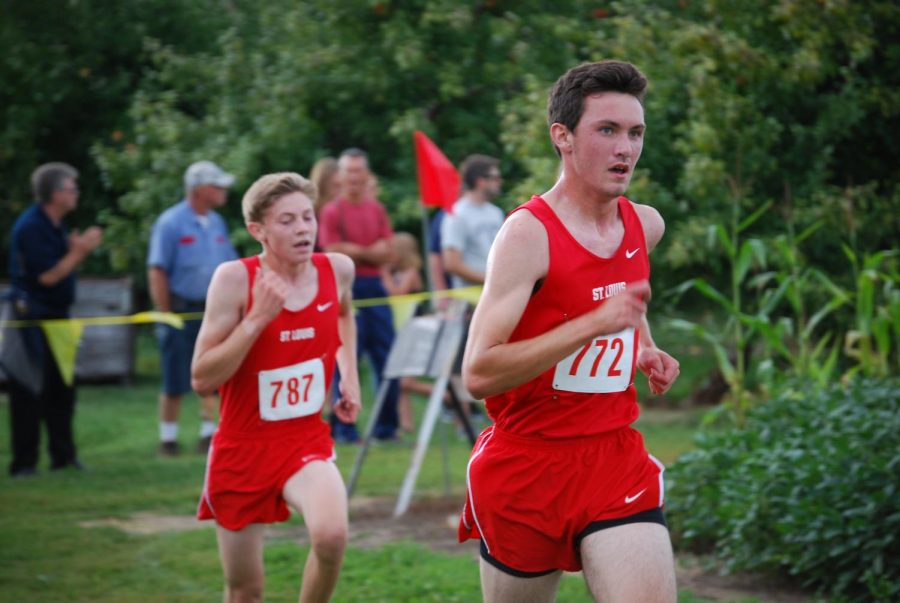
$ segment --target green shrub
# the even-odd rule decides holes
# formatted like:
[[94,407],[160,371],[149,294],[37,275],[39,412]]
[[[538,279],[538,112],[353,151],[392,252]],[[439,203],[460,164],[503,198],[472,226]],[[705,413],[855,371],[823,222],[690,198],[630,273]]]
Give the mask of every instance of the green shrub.
[[697,449],[682,456],[669,473],[669,499],[666,510],[677,547],[712,551],[728,571],[747,570],[780,573],[839,601],[900,601],[900,378],[882,380],[856,381],[845,387],[833,386],[821,392],[797,382],[775,392],[774,399],[751,410],[744,428],[702,432],[697,438]]

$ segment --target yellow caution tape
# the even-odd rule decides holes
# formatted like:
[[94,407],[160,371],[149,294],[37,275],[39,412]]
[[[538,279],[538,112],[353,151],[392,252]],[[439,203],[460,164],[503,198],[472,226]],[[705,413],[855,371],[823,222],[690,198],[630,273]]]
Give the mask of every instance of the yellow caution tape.
[[[0,320],[0,328],[9,327],[17,328],[41,326],[65,382],[70,386],[73,382],[76,353],[84,327],[90,325],[115,325],[160,323],[181,329],[185,320],[197,320],[203,317],[203,312],[181,313],[146,311],[130,315],[118,316],[83,317],[64,319],[32,320]],[[353,304],[356,309],[360,308],[387,305],[391,306],[395,324],[399,328],[412,315],[414,304],[428,299],[453,298],[464,299],[475,305],[480,297],[482,286],[472,287],[357,300]]]
[[481,285],[463,288],[442,290],[431,292],[424,292],[378,298],[371,298],[354,301],[353,305],[357,308],[396,304],[404,305],[422,301],[433,298],[437,299],[449,297],[468,300],[471,303],[476,304],[480,297],[482,289]]

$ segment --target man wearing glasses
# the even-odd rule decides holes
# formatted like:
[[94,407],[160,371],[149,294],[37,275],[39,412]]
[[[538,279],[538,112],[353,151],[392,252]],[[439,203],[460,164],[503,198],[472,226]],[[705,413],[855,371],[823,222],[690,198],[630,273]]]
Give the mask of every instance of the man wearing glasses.
[[441,226],[442,257],[445,271],[450,275],[451,286],[455,288],[476,285],[484,283],[488,254],[495,237],[504,221],[504,212],[491,202],[500,194],[502,182],[498,160],[489,156],[474,154],[466,158],[460,167],[465,193],[454,205],[452,214],[446,216]]
[[[76,269],[89,254],[101,244],[102,230],[94,225],[81,233],[77,230],[69,231],[61,220],[78,206],[79,191],[77,185],[78,171],[66,163],[47,163],[33,171],[31,182],[36,202],[19,216],[12,230],[9,263],[13,319],[33,321],[68,318],[70,307],[75,299]],[[9,472],[16,479],[36,474],[42,420],[47,429],[51,469],[82,468],[77,456],[73,433],[75,388],[65,383],[39,326],[29,326],[21,329],[6,329],[5,337],[16,338],[23,346],[29,362],[19,365],[22,370],[14,371],[8,367],[11,426],[12,457]]]

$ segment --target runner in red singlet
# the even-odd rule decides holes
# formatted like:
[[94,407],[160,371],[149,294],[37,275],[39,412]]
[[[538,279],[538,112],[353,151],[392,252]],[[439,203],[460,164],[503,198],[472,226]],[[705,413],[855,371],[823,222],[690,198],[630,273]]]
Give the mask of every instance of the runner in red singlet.
[[562,570],[582,570],[594,599],[606,602],[675,602],[676,594],[672,550],[662,511],[664,495],[662,465],[646,452],[641,435],[630,426],[638,417],[634,380],[636,368],[647,374],[652,393],[666,392],[678,375],[678,363],[653,343],[646,317],[650,268],[648,255],[664,235],[664,221],[655,209],[623,198],[642,149],[645,126],[642,103],[647,80],[633,65],[612,60],[573,67],[555,83],[549,99],[550,137],[562,161],[561,175],[551,190],[528,201],[509,216],[492,247],[483,295],[474,315],[465,354],[463,374],[469,392],[485,401],[495,424],[481,433],[468,465],[467,498],[459,526],[460,539],[481,539],[481,579],[485,602],[554,601]]
[[219,550],[225,577],[225,602],[261,601],[264,581],[263,556],[264,525],[289,518],[288,505],[302,514],[312,541],[303,576],[299,601],[328,601],[336,584],[347,539],[348,522],[345,486],[337,469],[329,427],[320,416],[336,363],[342,376],[336,411],[343,420],[354,422],[360,409],[351,290],[354,270],[352,261],[345,255],[312,253],[317,227],[314,210],[315,187],[298,173],[280,173],[263,176],[250,187],[243,199],[243,213],[249,233],[262,244],[262,255],[222,264],[213,276],[193,361],[192,378],[195,391],[221,391],[221,421],[210,448],[198,518],[216,520]]

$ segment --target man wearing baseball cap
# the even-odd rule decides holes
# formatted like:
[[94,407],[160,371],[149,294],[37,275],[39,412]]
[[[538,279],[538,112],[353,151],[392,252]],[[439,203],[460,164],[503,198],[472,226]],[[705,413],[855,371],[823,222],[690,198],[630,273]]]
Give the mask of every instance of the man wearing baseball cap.
[[[147,263],[150,294],[157,310],[181,313],[200,313],[204,312],[206,293],[213,273],[219,264],[238,257],[230,241],[225,221],[214,209],[224,206],[227,199],[227,190],[236,178],[211,161],[199,161],[190,165],[184,174],[185,198],[162,213],[153,226]],[[160,435],[159,454],[174,457],[181,451],[178,441],[178,418],[182,396],[191,391],[190,376],[191,359],[200,323],[199,317],[186,320],[183,330],[158,323],[156,329],[160,347],[163,384],[159,405]],[[206,453],[216,425],[217,398],[213,392],[198,392],[201,399],[201,426],[197,448],[200,453]]]

